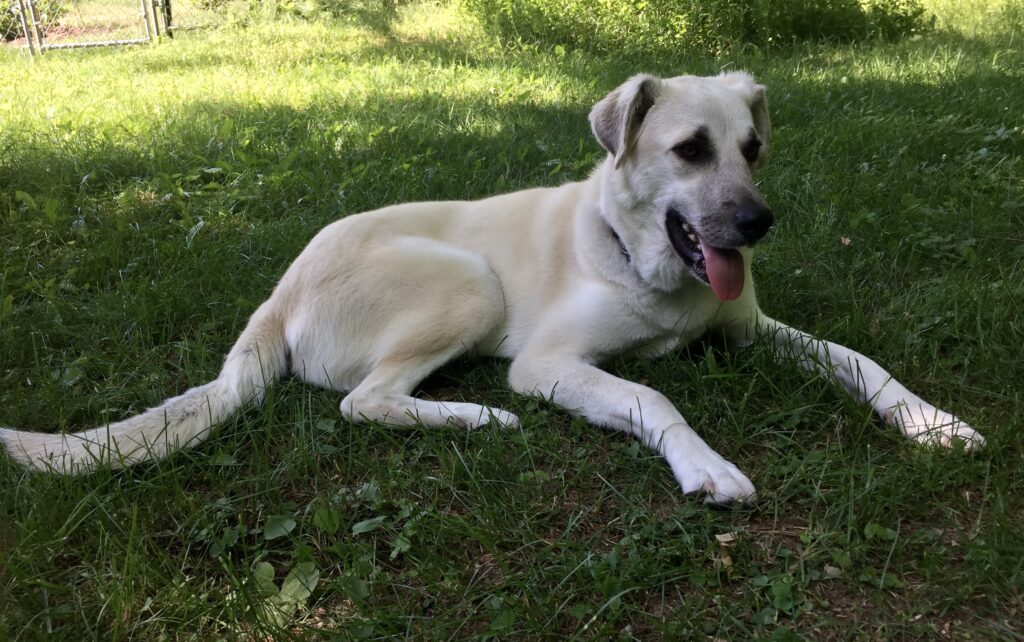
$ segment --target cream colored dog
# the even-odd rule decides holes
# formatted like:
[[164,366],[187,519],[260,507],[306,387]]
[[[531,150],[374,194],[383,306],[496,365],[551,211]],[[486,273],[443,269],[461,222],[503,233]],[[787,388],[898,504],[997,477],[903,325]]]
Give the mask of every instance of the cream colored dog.
[[47,434],[2,430],[0,437],[12,457],[29,466],[74,474],[101,465],[127,466],[197,442],[243,404],[260,400],[265,386],[287,373],[331,390],[347,391],[340,413],[348,420],[473,428],[492,422],[513,426],[519,419],[507,411],[469,403],[427,401],[410,396],[418,382],[446,362],[465,352],[510,358],[509,385],[520,393],[542,396],[596,424],[633,434],[665,457],[684,493],[702,493],[713,502],[753,500],[755,487],[738,468],[709,448],[667,398],[648,387],[614,377],[596,366],[605,358],[626,353],[662,354],[715,329],[740,346],[763,334],[775,343],[779,357],[832,378],[907,436],[927,443],[981,445],[984,439],[966,424],[915,396],[870,359],[844,347],[816,339],[764,316],[757,305],[751,271],[752,248],[774,221],[751,176],[765,161],[771,134],[764,89],[747,74],[733,72],[709,78],[634,76],[595,105],[589,116],[594,134],[609,155],[587,180],[554,188],[528,190],[478,201],[405,204],[345,218],[322,229],[290,267],[268,300],[256,310],[216,379],[122,422],[74,434]]

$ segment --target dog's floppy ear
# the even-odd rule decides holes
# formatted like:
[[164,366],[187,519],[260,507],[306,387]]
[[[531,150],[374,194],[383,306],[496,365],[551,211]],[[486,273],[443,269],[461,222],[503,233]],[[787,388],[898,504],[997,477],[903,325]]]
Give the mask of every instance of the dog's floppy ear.
[[745,72],[735,72],[724,72],[720,76],[727,84],[744,95],[751,110],[754,128],[762,144],[760,153],[757,160],[752,168],[758,169],[766,162],[771,138],[771,127],[766,98],[766,90],[765,86],[758,84],[751,75]]
[[589,117],[593,132],[599,142],[615,159],[615,167],[619,168],[632,149],[635,143],[640,126],[647,113],[654,104],[660,87],[660,78],[647,74],[641,74],[632,77],[614,90],[594,106],[590,113]]
[[771,128],[769,115],[766,98],[766,88],[762,85],[756,85],[756,87],[751,105],[751,110],[755,129],[762,144],[761,151],[754,165],[755,170],[760,168],[766,162],[769,149],[771,133]]

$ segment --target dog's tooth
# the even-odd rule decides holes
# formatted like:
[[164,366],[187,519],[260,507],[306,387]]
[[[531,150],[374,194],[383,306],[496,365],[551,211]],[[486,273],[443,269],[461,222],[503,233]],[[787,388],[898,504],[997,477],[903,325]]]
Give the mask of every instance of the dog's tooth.
[[693,234],[692,233],[688,235],[689,240],[696,244],[698,241],[697,237]]

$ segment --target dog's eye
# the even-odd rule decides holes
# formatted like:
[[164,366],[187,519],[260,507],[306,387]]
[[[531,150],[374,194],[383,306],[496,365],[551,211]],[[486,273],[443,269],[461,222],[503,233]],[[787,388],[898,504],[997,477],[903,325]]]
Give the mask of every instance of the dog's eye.
[[688,162],[699,162],[708,158],[708,151],[707,146],[696,140],[688,140],[674,147],[673,150],[679,157]]
[[762,144],[760,140],[753,138],[744,143],[741,148],[741,152],[743,156],[748,163],[753,163],[757,160]]

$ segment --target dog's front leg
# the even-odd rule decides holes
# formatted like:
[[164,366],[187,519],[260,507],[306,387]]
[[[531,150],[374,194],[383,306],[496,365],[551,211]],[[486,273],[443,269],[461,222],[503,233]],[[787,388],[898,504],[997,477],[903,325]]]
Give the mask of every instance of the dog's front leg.
[[650,388],[615,377],[575,357],[556,358],[549,355],[540,359],[522,355],[512,363],[509,376],[510,386],[521,393],[544,397],[595,424],[633,434],[646,445],[662,454],[669,464],[684,493],[704,493],[706,502],[727,503],[736,501],[751,502],[756,498],[754,486],[737,467],[723,458],[698,436],[668,399]]
[[831,378],[843,386],[848,393],[862,402],[870,404],[886,423],[896,427],[907,437],[923,443],[949,447],[959,440],[969,449],[984,446],[984,438],[962,420],[929,404],[898,382],[885,370],[869,358],[844,346],[816,338],[758,313],[756,324],[757,332],[766,336],[777,346],[776,354],[782,358],[794,358],[805,368]]

